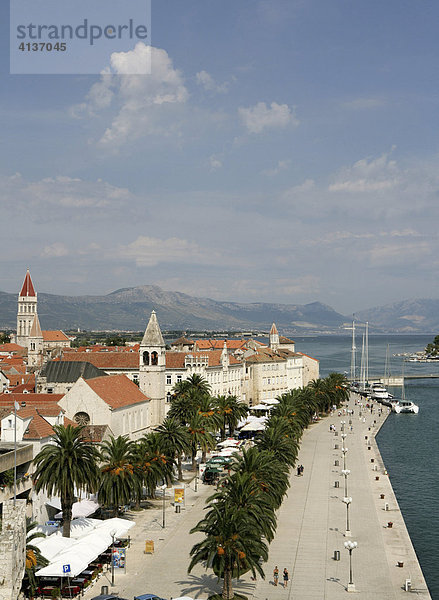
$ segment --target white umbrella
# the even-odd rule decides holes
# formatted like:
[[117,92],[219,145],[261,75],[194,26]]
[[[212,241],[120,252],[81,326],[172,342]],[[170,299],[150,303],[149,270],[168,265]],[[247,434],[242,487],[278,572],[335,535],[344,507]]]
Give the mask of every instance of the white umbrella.
[[234,447],[240,445],[240,442],[241,441],[230,438],[229,438],[221,442],[220,442],[216,445],[223,447]]
[[251,407],[250,406],[250,411],[265,411],[269,410],[269,407],[267,405],[259,404]]
[[261,431],[265,429],[265,425],[263,423],[254,421],[250,422],[241,429],[241,431]]
[[130,528],[134,526],[135,522],[124,519],[116,518],[112,518],[101,522],[96,528],[97,532],[105,531],[108,533],[115,532],[114,535],[115,538],[120,538],[125,536]]
[[[72,519],[83,518],[87,517],[95,512],[99,508],[99,504],[92,500],[86,499],[73,503],[72,508]],[[62,512],[60,512],[55,515],[55,518],[62,518]]]
[[37,538],[34,540],[32,540],[32,544],[38,547],[42,554],[46,559],[50,561],[56,557],[60,553],[70,548],[74,545],[76,541],[74,539],[62,537],[55,534],[47,537],[48,538]]
[[261,400],[262,403],[268,405],[274,405],[279,404],[279,400],[278,400],[274,398],[268,398],[270,399],[265,399]]
[[[63,554],[62,558],[59,558],[45,567],[36,572],[36,576],[57,577],[75,577],[78,575],[88,567],[88,561],[83,557],[77,555],[74,551],[72,552]],[[70,566],[70,571],[66,574],[65,569],[66,564]]]
[[[70,537],[75,539],[79,539],[92,531],[98,526],[104,522],[97,519],[88,518],[79,518],[71,520]],[[62,536],[62,531],[58,530],[55,535]]]

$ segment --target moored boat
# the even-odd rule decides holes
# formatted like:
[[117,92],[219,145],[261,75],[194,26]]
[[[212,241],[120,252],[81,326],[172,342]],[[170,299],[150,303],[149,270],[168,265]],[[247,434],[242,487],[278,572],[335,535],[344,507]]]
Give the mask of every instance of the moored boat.
[[419,406],[408,400],[400,400],[393,403],[391,408],[393,412],[398,413],[407,413],[418,414],[419,410]]

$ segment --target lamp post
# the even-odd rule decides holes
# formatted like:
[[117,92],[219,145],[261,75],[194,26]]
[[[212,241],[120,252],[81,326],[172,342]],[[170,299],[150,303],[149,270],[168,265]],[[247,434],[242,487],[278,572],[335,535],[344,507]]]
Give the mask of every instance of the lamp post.
[[343,455],[343,469],[346,470],[346,453],[348,452],[348,448],[343,447],[342,446],[341,451]]
[[349,554],[349,582],[347,586],[347,591],[350,592],[355,592],[355,586],[353,582],[352,567],[352,551],[358,546],[357,542],[353,541],[348,541],[344,543],[345,548],[348,550]]
[[162,524],[163,530],[165,527],[165,496],[166,488],[167,488],[166,484],[163,484],[162,488],[163,500],[163,511],[162,520]]
[[113,588],[114,584],[114,543],[116,532],[116,530],[109,531],[112,538],[112,543],[111,562],[111,585]]
[[341,472],[345,479],[345,492],[344,496],[347,497],[348,495],[348,487],[347,480],[349,473],[350,475],[350,470],[348,469],[343,469]]
[[347,512],[346,515],[346,528],[345,537],[350,537],[351,535],[350,527],[349,512],[349,507],[352,501],[352,497],[345,497],[344,496],[343,501],[346,505]]
[[341,432],[344,433],[344,427],[346,423],[347,422],[343,420],[340,424],[341,424]]

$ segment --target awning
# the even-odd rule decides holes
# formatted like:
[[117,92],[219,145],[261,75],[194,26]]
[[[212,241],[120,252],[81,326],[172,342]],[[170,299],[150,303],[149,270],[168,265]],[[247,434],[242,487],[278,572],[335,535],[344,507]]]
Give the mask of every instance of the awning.
[[[65,555],[36,572],[36,576],[57,577],[75,577],[78,575],[88,567],[88,561],[83,557],[71,553],[70,555]],[[66,574],[65,569],[66,565],[70,565],[70,571]]]
[[257,421],[252,421],[248,423],[243,427],[242,427],[241,431],[262,431],[265,429],[265,425],[261,422]]
[[216,445],[226,448],[224,447],[235,447],[240,445],[241,443],[240,441],[232,438],[228,438],[222,442],[220,442]]
[[[76,502],[72,505],[72,519],[80,518],[83,517],[87,517],[93,514],[99,508],[99,504],[92,500],[85,499],[80,501]],[[55,518],[62,518],[62,512],[60,512],[55,515]]]

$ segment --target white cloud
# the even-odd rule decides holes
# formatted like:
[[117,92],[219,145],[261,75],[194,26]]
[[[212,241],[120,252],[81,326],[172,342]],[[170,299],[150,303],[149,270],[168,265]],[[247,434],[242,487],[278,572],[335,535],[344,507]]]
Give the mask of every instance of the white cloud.
[[116,187],[102,180],[88,181],[67,176],[58,176],[45,178],[37,181],[27,181],[19,173],[9,177],[0,177],[0,201],[9,199],[11,197],[15,198],[14,206],[39,209],[44,209],[50,206],[56,207],[58,215],[60,209],[106,209],[124,206],[133,198],[132,194],[125,188]]
[[270,169],[263,170],[261,173],[264,175],[269,176],[275,176],[279,174],[281,172],[288,169],[291,164],[291,160],[279,160],[275,167],[274,167]]
[[378,192],[388,190],[398,185],[401,173],[397,166],[396,161],[389,159],[389,153],[384,153],[380,157],[373,159],[362,159],[353,164],[352,167],[343,168],[334,182],[328,188],[330,192]]
[[69,251],[63,243],[59,242],[56,242],[52,244],[45,246],[40,254],[44,258],[53,258],[64,257],[68,255]]
[[219,158],[214,155],[212,155],[209,157],[209,161],[211,170],[216,170],[222,167],[223,166],[222,162]]
[[197,84],[203,87],[205,91],[219,93],[224,93],[228,92],[229,88],[229,83],[225,82],[219,85],[207,71],[203,70],[196,74],[196,80]]
[[265,129],[278,128],[282,129],[289,125],[296,126],[300,123],[295,115],[294,108],[292,111],[286,103],[281,105],[275,102],[271,103],[269,108],[265,102],[259,102],[254,106],[246,108],[240,107],[238,113],[249,133],[260,133]]
[[165,262],[184,263],[213,264],[219,259],[213,252],[201,248],[197,243],[184,239],[174,237],[167,239],[161,239],[145,236],[139,236],[135,241],[128,245],[120,247],[118,253],[121,258],[134,260],[137,266],[148,267],[154,266]]
[[83,115],[93,116],[110,108],[115,109],[116,113],[100,140],[101,146],[118,147],[128,141],[153,134],[169,133],[170,127],[163,113],[170,107],[185,104],[189,95],[180,71],[174,67],[171,59],[165,50],[146,45],[139,41],[133,50],[126,52],[112,53],[109,66],[102,72],[100,81],[94,84],[87,95],[85,102],[72,108],[71,112],[74,116]]

